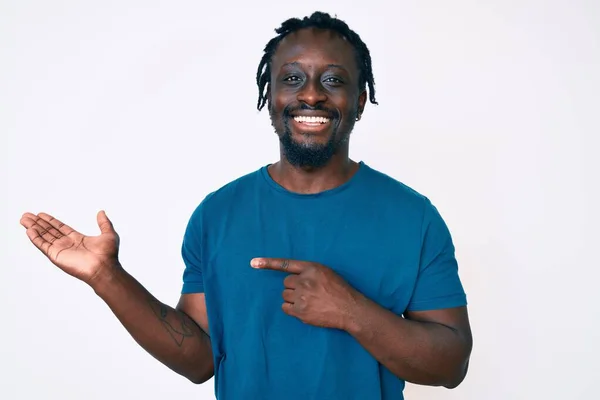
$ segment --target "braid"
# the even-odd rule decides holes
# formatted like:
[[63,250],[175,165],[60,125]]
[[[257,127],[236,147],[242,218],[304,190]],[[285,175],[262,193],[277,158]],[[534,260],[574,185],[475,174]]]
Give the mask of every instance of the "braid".
[[259,112],[263,108],[267,101],[265,90],[266,86],[270,83],[271,71],[270,67],[272,58],[278,45],[284,37],[291,33],[301,29],[313,27],[321,29],[326,29],[334,31],[345,37],[354,47],[356,51],[357,61],[360,73],[359,82],[359,88],[364,89],[368,84],[369,95],[369,99],[372,104],[378,104],[375,98],[375,84],[373,74],[370,54],[369,50],[358,34],[351,30],[345,22],[322,12],[315,12],[309,17],[304,17],[303,19],[293,18],[284,21],[279,28],[275,29],[277,36],[270,40],[264,48],[264,54],[259,64],[256,77],[259,94],[257,106]]

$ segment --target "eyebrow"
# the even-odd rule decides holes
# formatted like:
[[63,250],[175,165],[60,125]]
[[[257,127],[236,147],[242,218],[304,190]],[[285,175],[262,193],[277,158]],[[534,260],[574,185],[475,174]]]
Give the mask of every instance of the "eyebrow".
[[[348,72],[346,68],[339,64],[327,64],[327,67],[330,68],[334,68],[341,69],[347,72]],[[282,65],[282,67],[291,66],[301,66],[301,63],[296,61],[292,62],[289,62]]]

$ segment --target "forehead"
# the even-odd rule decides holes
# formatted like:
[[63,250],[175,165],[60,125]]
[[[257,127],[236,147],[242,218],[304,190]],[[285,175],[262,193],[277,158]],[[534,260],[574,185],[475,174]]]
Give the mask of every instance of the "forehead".
[[272,58],[272,69],[276,70],[285,64],[294,62],[304,65],[308,65],[317,66],[323,64],[336,64],[341,65],[348,69],[357,69],[354,47],[343,36],[336,32],[331,30],[312,28],[305,28],[289,34],[280,42]]

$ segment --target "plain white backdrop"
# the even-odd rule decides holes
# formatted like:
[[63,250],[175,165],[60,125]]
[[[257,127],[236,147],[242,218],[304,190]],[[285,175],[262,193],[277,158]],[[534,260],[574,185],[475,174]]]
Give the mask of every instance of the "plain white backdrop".
[[336,14],[360,34],[372,52],[379,106],[368,106],[351,139],[351,154],[427,195],[440,209],[454,236],[462,279],[468,294],[475,346],[466,382],[454,390],[407,385],[407,400],[459,400],[597,399],[595,384],[600,376],[599,275],[599,216],[600,52],[600,4],[596,0],[522,1],[370,1],[352,5],[348,1],[256,2],[142,1],[66,1],[0,0],[0,226],[2,240],[0,246],[0,397],[4,399],[153,399],[176,398],[214,399],[212,380],[199,387],[174,374],[142,350],[89,288],[58,270],[31,245],[18,221],[23,212],[48,212],[84,233],[97,235],[96,212],[104,208],[121,236],[121,260],[124,267],[161,300],[174,306],[179,296],[183,266],[180,256],[181,237],[191,212],[207,193],[234,179],[278,158],[278,143],[265,112],[257,113],[255,75],[263,47],[283,20],[320,10]]

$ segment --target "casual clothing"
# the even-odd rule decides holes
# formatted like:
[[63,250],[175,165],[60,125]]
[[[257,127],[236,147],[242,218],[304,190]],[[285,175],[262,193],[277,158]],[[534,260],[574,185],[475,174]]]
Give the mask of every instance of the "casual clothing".
[[354,338],[344,331],[311,326],[281,311],[284,272],[250,268],[250,259],[257,257],[273,257],[318,262],[334,270],[356,289],[375,302],[399,315],[407,311],[433,310],[467,305],[466,298],[459,276],[450,232],[439,213],[427,198],[401,183],[361,162],[358,170],[348,182],[336,188],[316,194],[300,194],[289,192],[271,178],[265,166],[226,185],[206,197],[194,211],[187,226],[182,246],[182,254],[185,264],[182,293],[205,293],[215,369],[215,393],[218,400],[312,400],[398,400],[403,398],[404,381],[396,377],[367,352]]

